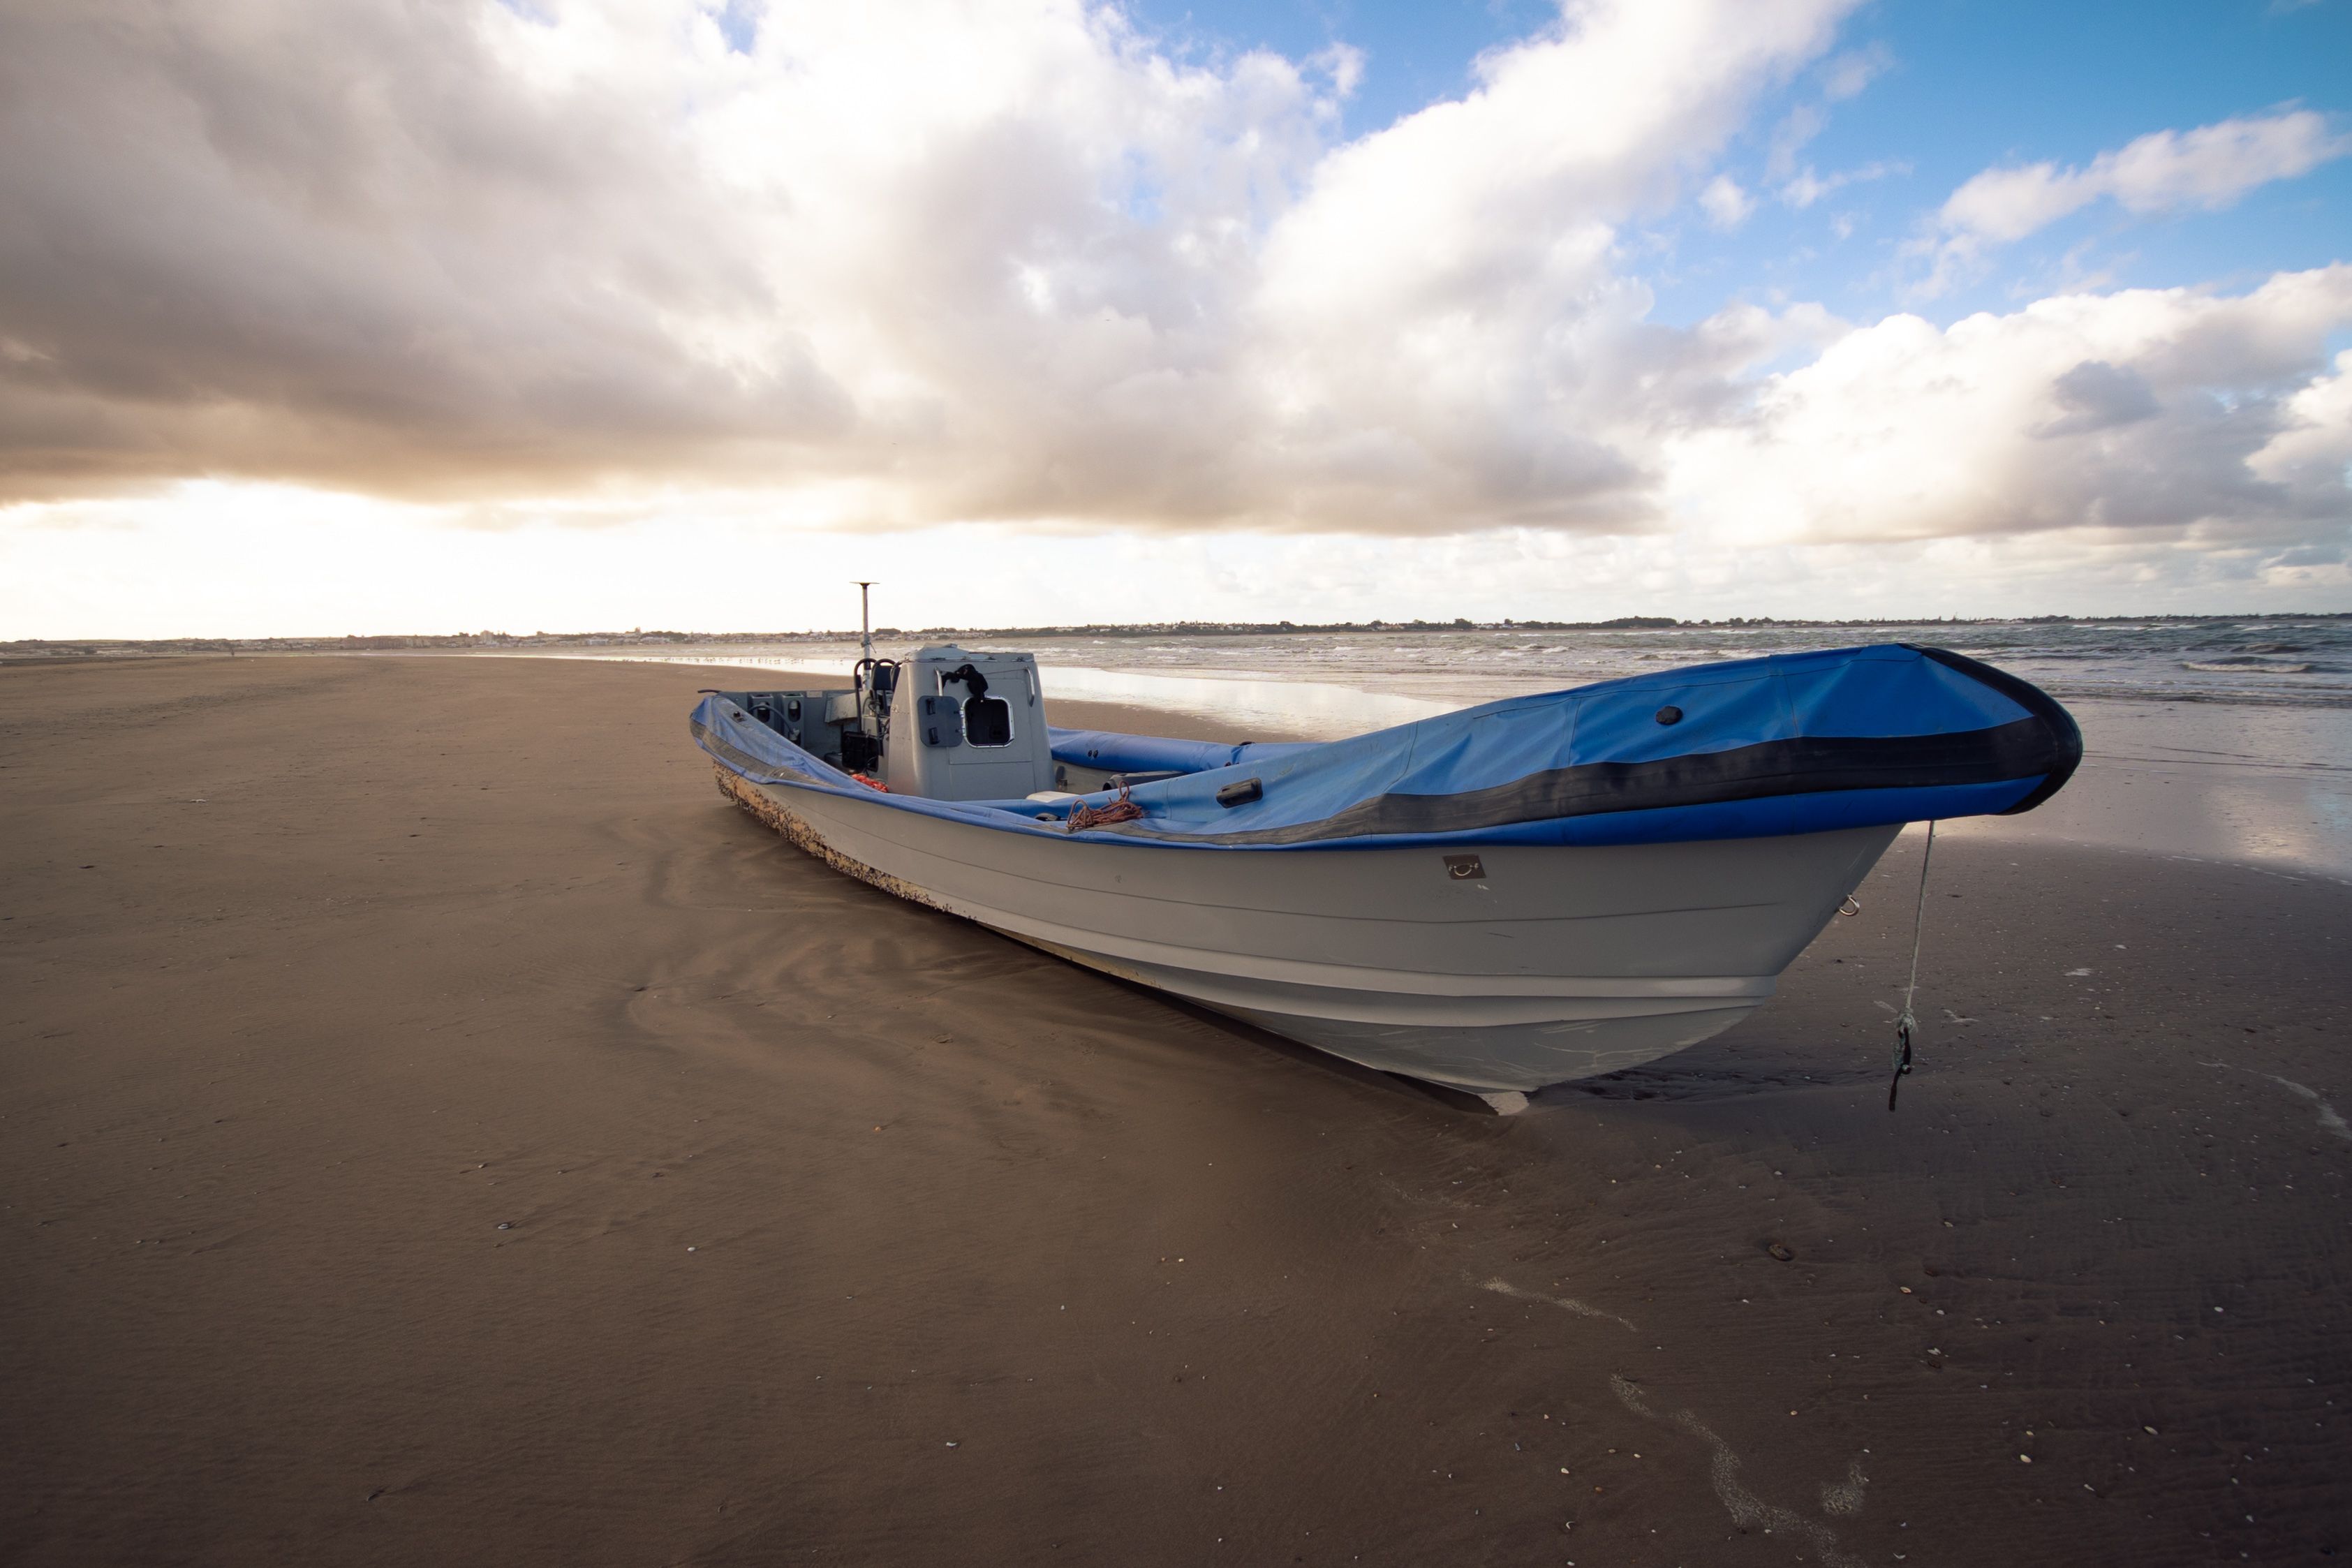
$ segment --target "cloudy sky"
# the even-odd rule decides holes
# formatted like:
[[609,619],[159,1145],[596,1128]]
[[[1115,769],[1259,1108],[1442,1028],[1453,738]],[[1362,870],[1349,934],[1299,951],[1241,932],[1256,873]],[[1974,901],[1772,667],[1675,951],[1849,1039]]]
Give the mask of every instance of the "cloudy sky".
[[614,626],[788,629],[854,620],[852,577],[876,577],[884,620],[973,625],[1101,619],[1945,614],[2352,608],[2352,0],[2048,5],[1990,0],[1142,1],[0,0],[0,638]]

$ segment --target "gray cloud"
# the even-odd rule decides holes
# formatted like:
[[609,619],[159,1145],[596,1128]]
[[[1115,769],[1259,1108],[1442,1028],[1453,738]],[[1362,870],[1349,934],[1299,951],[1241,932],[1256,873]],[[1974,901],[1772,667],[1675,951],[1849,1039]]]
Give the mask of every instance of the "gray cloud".
[[2161,407],[2145,378],[2134,370],[2088,359],[2053,379],[2052,398],[2063,411],[2062,415],[2038,427],[2034,433],[2046,438],[2088,434],[2157,417]]
[[746,234],[718,220],[719,195],[690,163],[659,156],[660,127],[643,94],[578,89],[536,103],[519,94],[463,10],[429,6],[59,5],[12,7],[0,21],[0,385],[9,470],[18,493],[217,470],[400,490],[561,481],[723,456],[730,445],[836,439],[853,417],[845,396],[803,351],[746,376],[685,351],[659,318],[667,307],[754,317],[778,306]]
[[[601,484],[843,485],[886,520],[983,517],[1444,530],[1479,520],[1616,526],[1636,521],[1656,470],[1617,364],[1664,336],[1638,323],[1646,295],[1609,274],[1607,219],[1732,128],[1744,90],[1823,45],[1841,0],[1773,0],[1728,26],[1701,4],[1666,27],[1601,6],[1530,48],[1494,58],[1476,97],[1331,158],[1336,90],[1265,55],[1213,72],[1174,68],[1112,13],[1012,5],[982,21],[916,4],[868,26],[818,8],[528,7],[37,0],[0,18],[0,492],[24,499],[220,473],[431,497],[557,491]],[[1561,133],[1556,87],[1614,78],[1631,87]],[[1362,203],[1365,179],[1382,183],[1364,242],[1312,228],[1318,210]],[[1524,166],[1503,179],[1415,164],[1468,150]],[[1496,364],[1428,365],[1450,338]],[[1649,90],[1670,65],[1693,85],[1682,99]],[[1415,247],[1475,245],[1433,269]],[[1317,312],[1327,283],[1354,293],[1346,310]],[[1562,267],[1561,233],[1590,235]]]

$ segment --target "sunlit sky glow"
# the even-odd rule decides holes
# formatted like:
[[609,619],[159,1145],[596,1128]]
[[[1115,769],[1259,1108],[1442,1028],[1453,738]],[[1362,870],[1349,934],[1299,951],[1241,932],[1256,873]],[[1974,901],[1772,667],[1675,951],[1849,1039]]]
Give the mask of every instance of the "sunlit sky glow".
[[1741,0],[929,4],[835,6],[734,0],[515,0],[416,7],[383,0],[38,1],[0,8],[0,638],[844,625],[864,576],[897,624],[1012,625],[1104,620],[1938,615],[2352,608],[2352,0],[2158,6]]

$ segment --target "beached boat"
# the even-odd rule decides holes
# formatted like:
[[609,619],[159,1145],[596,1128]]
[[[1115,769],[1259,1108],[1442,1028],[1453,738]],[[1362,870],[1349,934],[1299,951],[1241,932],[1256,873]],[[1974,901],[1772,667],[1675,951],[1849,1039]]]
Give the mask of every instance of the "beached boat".
[[1945,649],[1885,645],[1702,665],[1486,705],[1331,743],[1222,744],[1051,728],[1033,655],[927,646],[902,661],[862,659],[845,689],[706,693],[691,722],[726,795],[841,871],[1096,969],[1160,989],[1356,1062],[1487,1095],[1506,1110],[1528,1089],[1640,1065],[1717,1034],[1759,1006],[1906,823],[2032,809],[2063,785],[2081,757],[2080,731],[2063,707],[2032,685]]

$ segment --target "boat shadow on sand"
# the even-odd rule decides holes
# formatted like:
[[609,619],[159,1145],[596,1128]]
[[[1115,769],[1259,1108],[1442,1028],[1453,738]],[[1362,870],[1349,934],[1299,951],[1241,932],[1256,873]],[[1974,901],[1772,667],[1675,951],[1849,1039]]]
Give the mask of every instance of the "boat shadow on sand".
[[1591,1098],[1611,1100],[1718,1100],[1766,1094],[1843,1089],[1885,1082],[1886,1068],[1874,1062],[1826,1068],[1817,1058],[1801,1058],[1798,1050],[1774,1050],[1770,1039],[1748,1038],[1702,1042],[1667,1058],[1605,1075],[1549,1086],[1528,1096],[1531,1110]]
[[[1669,1058],[1605,1075],[1549,1085],[1527,1095],[1527,1111],[1538,1112],[1590,1100],[1710,1101],[1790,1092],[1843,1089],[1884,1083],[1885,1068],[1858,1062],[1850,1068],[1826,1068],[1818,1060],[1801,1060],[1797,1050],[1777,1051],[1769,1039],[1705,1041]],[[1317,1072],[1381,1092],[1438,1104],[1463,1114],[1496,1117],[1496,1108],[1477,1093],[1357,1064],[1160,991],[1115,976],[1100,975],[1100,979],[1189,1017],[1216,1032],[1284,1058]]]

